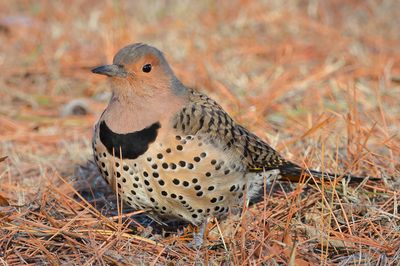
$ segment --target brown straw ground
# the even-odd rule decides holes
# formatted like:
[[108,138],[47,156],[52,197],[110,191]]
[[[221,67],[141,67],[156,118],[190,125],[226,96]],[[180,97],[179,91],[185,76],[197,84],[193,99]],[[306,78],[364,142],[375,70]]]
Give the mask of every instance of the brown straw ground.
[[[215,265],[360,265],[398,265],[400,258],[400,35],[400,2],[385,0],[357,1],[336,0],[328,1],[131,1],[0,1],[0,265],[72,265],[184,265],[196,263]],[[121,204],[102,180],[91,162],[90,142],[93,125],[106,105],[110,95],[106,78],[90,74],[90,67],[111,62],[113,54],[124,45],[135,42],[150,43],[164,51],[179,78],[187,85],[204,91],[221,103],[235,119],[265,139],[287,158],[304,166],[324,171],[349,172],[358,175],[382,177],[380,182],[367,181],[355,186],[340,181],[331,183],[294,185],[273,181],[265,187],[263,200],[244,209],[242,215],[230,215],[228,219],[210,222],[205,246],[197,251],[187,247],[193,228],[172,221],[170,226],[162,226],[147,218],[144,211],[132,210]]]

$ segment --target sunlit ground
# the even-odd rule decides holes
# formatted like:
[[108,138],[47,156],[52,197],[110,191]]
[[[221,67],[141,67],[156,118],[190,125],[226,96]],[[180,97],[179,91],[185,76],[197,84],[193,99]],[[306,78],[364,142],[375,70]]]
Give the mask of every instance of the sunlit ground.
[[[11,265],[32,264],[164,264],[171,263],[190,264],[196,261],[213,264],[228,263],[232,264],[303,265],[337,264],[342,265],[395,265],[400,259],[400,139],[399,135],[400,121],[400,1],[284,1],[265,1],[72,1],[1,1],[0,9],[0,157],[9,156],[0,165],[0,262]],[[382,177],[382,182],[367,182],[354,187],[343,183],[310,186],[275,183],[273,193],[265,195],[265,200],[246,210],[240,218],[233,215],[226,220],[210,224],[207,243],[200,251],[190,249],[187,244],[191,237],[191,228],[186,227],[179,235],[175,229],[161,228],[141,214],[123,207],[123,215],[119,212],[114,194],[99,177],[96,168],[87,161],[92,159],[90,143],[93,125],[105,107],[110,96],[108,84],[104,77],[91,74],[92,67],[111,62],[113,56],[121,47],[134,42],[148,43],[161,49],[184,84],[199,89],[215,99],[239,122],[267,141],[287,158],[301,165],[315,169]]]

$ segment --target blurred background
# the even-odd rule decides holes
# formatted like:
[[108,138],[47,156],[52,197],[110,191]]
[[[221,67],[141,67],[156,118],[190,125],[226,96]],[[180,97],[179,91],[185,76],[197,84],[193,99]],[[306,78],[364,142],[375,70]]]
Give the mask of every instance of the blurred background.
[[148,43],[163,51],[177,75],[187,86],[199,89],[218,101],[235,119],[265,139],[288,159],[312,167],[380,176],[398,176],[400,168],[400,103],[400,1],[388,0],[349,1],[345,0],[319,1],[315,0],[217,1],[49,1],[0,1],[0,157],[8,156],[7,160],[0,164],[0,192],[13,202],[24,204],[35,198],[42,185],[59,177],[69,178],[78,164],[85,164],[91,157],[90,143],[93,125],[105,107],[110,96],[107,78],[90,73],[90,68],[112,62],[114,54],[125,45],[138,42]]
[[13,157],[9,163],[18,165],[22,172],[26,163],[31,174],[37,171],[30,168],[42,166],[70,171],[72,163],[82,162],[90,157],[90,142],[92,126],[106,105],[110,94],[106,78],[90,73],[92,67],[111,62],[114,55],[120,48],[130,43],[141,42],[156,46],[164,52],[177,75],[187,86],[194,87],[209,94],[223,105],[238,121],[265,138],[288,157],[301,163],[302,158],[324,139],[327,143],[331,158],[338,149],[340,160],[357,170],[361,156],[370,156],[371,164],[378,162],[393,171],[399,155],[398,133],[400,116],[400,30],[399,1],[380,0],[362,1],[319,1],[313,0],[269,1],[86,1],[1,1],[0,6],[0,98],[0,126],[1,154]]

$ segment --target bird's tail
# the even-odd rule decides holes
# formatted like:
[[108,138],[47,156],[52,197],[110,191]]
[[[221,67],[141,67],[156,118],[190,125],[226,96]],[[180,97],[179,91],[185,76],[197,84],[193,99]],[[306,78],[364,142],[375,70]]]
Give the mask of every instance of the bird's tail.
[[314,170],[305,169],[295,164],[290,163],[279,168],[281,177],[280,180],[294,182],[303,182],[308,179],[321,180],[331,181],[339,178],[343,178],[351,183],[360,183],[367,179],[373,181],[377,181],[381,178],[366,176],[358,176],[347,173],[345,174],[341,174],[325,172],[322,172]]

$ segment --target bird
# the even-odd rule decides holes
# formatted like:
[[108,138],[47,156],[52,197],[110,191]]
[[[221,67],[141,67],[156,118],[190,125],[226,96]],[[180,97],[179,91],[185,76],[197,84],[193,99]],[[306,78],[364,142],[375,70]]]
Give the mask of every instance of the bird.
[[[100,66],[92,69],[93,73],[108,76],[112,93],[111,99],[95,126],[92,143],[95,161],[102,176],[120,196],[125,203],[136,209],[148,210],[148,214],[157,220],[179,219],[200,227],[204,234],[204,226],[211,217],[223,218],[238,206],[242,206],[244,200],[255,198],[263,186],[265,178],[298,182],[303,177],[313,177],[317,179],[333,179],[343,175],[308,170],[286,159],[263,140],[238,123],[214,100],[205,94],[186,86],[177,78],[162,52],[153,46],[141,43],[126,45],[115,54],[112,64]],[[345,177],[353,181],[360,181],[365,178],[346,174]]]

